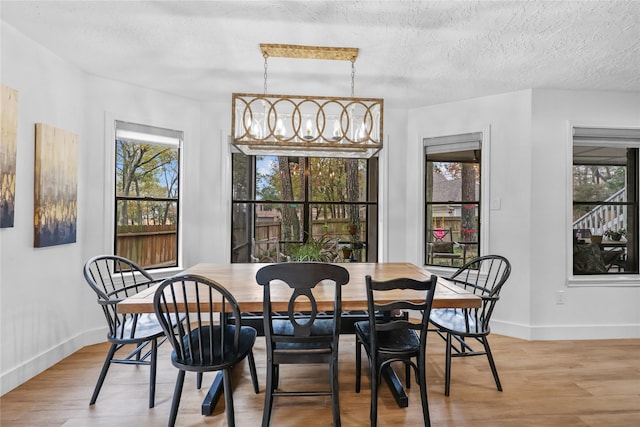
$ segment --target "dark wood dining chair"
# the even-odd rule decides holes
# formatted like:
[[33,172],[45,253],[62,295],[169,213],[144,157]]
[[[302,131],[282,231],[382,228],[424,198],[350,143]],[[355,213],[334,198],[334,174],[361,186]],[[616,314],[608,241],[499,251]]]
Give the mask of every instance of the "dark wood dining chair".
[[[137,314],[117,313],[117,303],[159,282],[152,277],[148,272],[131,260],[116,255],[100,255],[92,258],[85,263],[83,270],[84,278],[98,297],[97,301],[103,312],[108,326],[107,340],[111,343],[91,399],[90,404],[95,404],[111,364],[150,365],[149,408],[154,406],[155,393],[156,365],[157,348],[163,341],[164,333],[154,314]],[[125,350],[130,349],[130,344],[136,347],[126,355],[116,357],[117,354],[124,354]]]
[[[264,326],[267,355],[267,378],[262,426],[267,427],[270,423],[274,396],[314,396],[331,395],[333,426],[340,426],[340,412],[338,382],[338,348],[341,320],[341,289],[349,280],[349,272],[339,265],[313,262],[297,262],[291,263],[271,264],[261,268],[256,275],[257,283],[263,287],[263,304]],[[279,374],[281,365],[290,364],[315,364],[317,363],[328,364],[330,373],[329,378],[329,391],[284,390],[279,387]],[[288,308],[286,316],[274,315],[276,311],[272,308],[271,289],[279,285],[289,290]],[[315,292],[333,294],[333,311],[327,312],[318,310]],[[310,306],[298,311],[298,303],[305,303]]]
[[[360,393],[361,373],[361,350],[364,346],[369,359],[371,390],[370,423],[372,427],[377,426],[377,412],[378,390],[384,368],[391,369],[391,363],[400,362],[405,365],[405,381],[408,389],[410,385],[410,369],[414,369],[416,381],[420,389],[424,425],[429,427],[430,423],[427,394],[426,371],[426,350],[429,318],[438,277],[433,274],[429,280],[421,281],[405,278],[401,278],[385,281],[375,281],[367,274],[366,280],[369,320],[355,323],[356,339],[356,392]],[[419,291],[419,303],[401,299],[389,302],[384,296],[385,292],[393,290]],[[408,315],[409,311],[420,316],[417,320]],[[382,320],[375,314],[384,313]],[[405,315],[396,315],[402,311]]]
[[[452,358],[486,355],[498,390],[503,391],[489,344],[488,337],[490,333],[490,320],[503,286],[510,275],[511,269],[509,261],[504,257],[497,255],[487,255],[473,259],[459,269],[448,279],[464,289],[481,297],[482,305],[478,308],[462,308],[432,309],[430,316],[430,322],[436,327],[436,331],[446,342],[445,377],[445,395],[449,396],[450,391],[451,363]],[[483,350],[475,350],[470,346],[474,340],[482,344]]]
[[[198,275],[182,275],[167,279],[160,284],[154,295],[154,307],[156,315],[173,349],[171,361],[178,371],[168,425],[174,427],[181,398],[185,374],[189,371],[198,373],[197,383],[201,384],[202,372],[222,371],[227,421],[227,425],[231,427],[235,425],[231,378],[231,369],[247,357],[254,389],[258,390],[256,370],[252,350],[257,334],[254,328],[247,326],[239,326],[227,322],[231,314],[236,319],[240,319],[240,311],[236,300],[222,285]],[[183,314],[187,318],[174,329],[169,318]],[[189,295],[189,304],[180,303],[186,300]]]

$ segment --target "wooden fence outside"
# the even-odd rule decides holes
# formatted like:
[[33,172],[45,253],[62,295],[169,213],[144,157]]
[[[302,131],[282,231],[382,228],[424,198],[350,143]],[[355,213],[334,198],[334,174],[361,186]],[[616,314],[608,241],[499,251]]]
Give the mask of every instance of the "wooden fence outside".
[[137,263],[144,268],[154,268],[172,266],[177,265],[177,231],[175,225],[150,225],[146,226],[118,226],[116,254],[130,259]]

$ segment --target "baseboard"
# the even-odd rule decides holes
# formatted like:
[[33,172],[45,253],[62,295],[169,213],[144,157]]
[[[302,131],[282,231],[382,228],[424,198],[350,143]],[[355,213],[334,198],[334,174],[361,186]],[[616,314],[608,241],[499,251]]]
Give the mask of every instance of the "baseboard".
[[24,383],[62,360],[85,346],[94,344],[106,341],[106,336],[107,332],[106,327],[84,332],[65,341],[28,360],[4,373],[0,377],[0,395],[3,395]]
[[554,325],[536,326],[518,324],[496,320],[491,320],[491,327],[492,333],[528,340],[579,340],[612,339],[636,339],[640,338],[640,324],[602,325],[562,325],[558,326]]

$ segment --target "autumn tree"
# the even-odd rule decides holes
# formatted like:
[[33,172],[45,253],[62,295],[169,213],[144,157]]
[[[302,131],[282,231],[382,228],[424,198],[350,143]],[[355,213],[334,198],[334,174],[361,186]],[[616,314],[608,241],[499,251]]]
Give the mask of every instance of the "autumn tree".
[[[177,194],[178,176],[177,148],[119,140],[117,144],[116,155],[117,191],[120,197],[174,198]],[[143,217],[142,201],[138,199],[133,213],[129,211],[129,203],[125,202],[121,206],[118,224],[125,225],[131,222],[137,224],[143,223]],[[171,211],[171,202],[162,202],[150,207],[154,220],[163,223],[170,219]]]
[[[286,203],[282,205],[283,240],[289,241],[300,238],[300,225],[296,209],[289,204]],[[283,200],[294,200],[292,177],[290,166],[289,157],[280,156],[282,157],[278,157],[278,167],[280,180],[281,196]]]

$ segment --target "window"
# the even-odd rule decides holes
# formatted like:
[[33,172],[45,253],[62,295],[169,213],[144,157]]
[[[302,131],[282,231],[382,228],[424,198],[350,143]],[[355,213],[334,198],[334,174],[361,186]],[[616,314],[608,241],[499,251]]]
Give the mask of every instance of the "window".
[[424,139],[425,154],[425,265],[457,267],[479,255],[480,250],[481,176],[481,158],[482,132]]
[[232,229],[231,262],[264,262],[290,260],[339,262],[344,261],[362,261],[375,262],[377,258],[377,180],[378,159],[312,158],[301,157],[247,156],[241,153],[232,153]]
[[182,132],[129,123],[116,121],[115,156],[115,217],[114,253],[132,260],[146,269],[178,266],[178,247],[180,155]]
[[605,275],[638,274],[638,153],[640,146],[640,129],[617,129],[573,127],[573,156],[572,179],[573,203],[572,221],[573,245],[573,275],[589,275],[598,274]]

